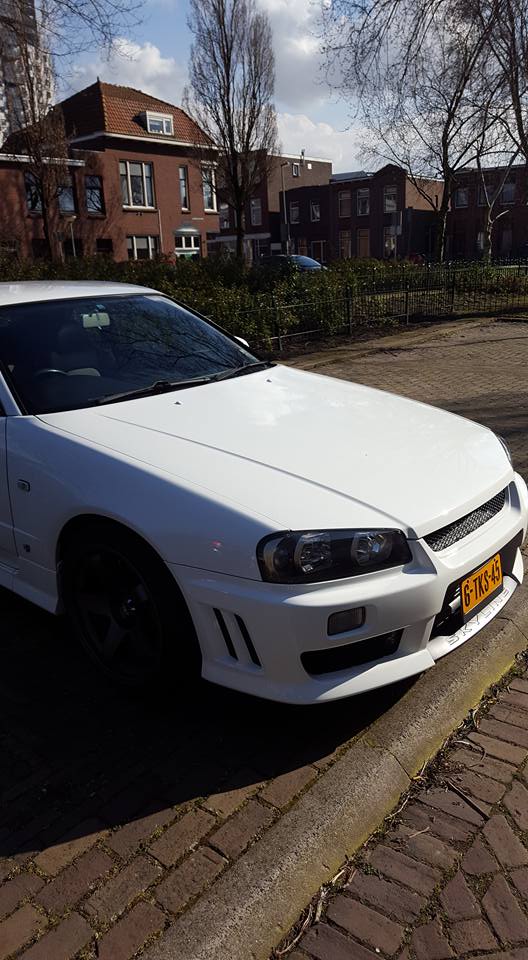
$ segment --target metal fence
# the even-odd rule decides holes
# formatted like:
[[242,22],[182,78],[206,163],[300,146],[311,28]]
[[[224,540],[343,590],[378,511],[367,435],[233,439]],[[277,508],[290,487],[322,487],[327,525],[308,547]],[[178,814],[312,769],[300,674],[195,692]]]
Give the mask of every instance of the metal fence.
[[354,284],[336,288],[336,292],[294,302],[283,302],[275,296],[260,298],[251,311],[241,311],[237,317],[241,330],[252,328],[252,339],[281,351],[288,339],[345,333],[353,334],[355,328],[472,316],[528,312],[528,263],[497,265],[492,267],[451,265],[397,270],[377,276],[373,274],[355,278]]

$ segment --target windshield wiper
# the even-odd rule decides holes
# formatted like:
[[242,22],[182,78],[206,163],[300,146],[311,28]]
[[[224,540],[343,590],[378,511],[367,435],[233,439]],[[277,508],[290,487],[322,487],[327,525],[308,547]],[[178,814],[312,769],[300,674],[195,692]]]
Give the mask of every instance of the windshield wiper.
[[172,381],[165,379],[158,380],[145,387],[113,394],[104,395],[94,400],[94,405],[99,405],[116,402],[123,400],[144,397],[178,390],[187,387],[197,386],[209,383],[213,381],[214,377],[208,376],[195,378],[176,381]]
[[216,374],[211,377],[212,381],[216,382],[245,375],[251,373],[270,368],[276,365],[271,361],[256,361],[233,369],[229,369]]

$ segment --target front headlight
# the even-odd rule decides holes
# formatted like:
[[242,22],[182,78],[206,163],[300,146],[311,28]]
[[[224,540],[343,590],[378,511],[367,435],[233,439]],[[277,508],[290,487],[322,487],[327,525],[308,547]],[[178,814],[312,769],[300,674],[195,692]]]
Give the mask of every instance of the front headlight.
[[380,529],[363,529],[359,530],[335,530],[311,532],[307,531],[274,534],[263,539],[257,547],[257,557],[262,577],[265,581],[281,583],[309,583],[350,577],[374,570],[405,564],[411,560],[411,554],[404,534],[400,530]]

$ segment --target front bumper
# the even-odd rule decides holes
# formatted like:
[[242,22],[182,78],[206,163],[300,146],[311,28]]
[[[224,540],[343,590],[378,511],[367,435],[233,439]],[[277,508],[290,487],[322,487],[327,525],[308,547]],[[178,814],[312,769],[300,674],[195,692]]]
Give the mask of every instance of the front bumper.
[[[445,550],[434,553],[423,540],[410,541],[412,562],[403,567],[329,583],[305,585],[279,585],[216,574],[176,564],[170,567],[186,599],[193,618],[202,652],[203,676],[208,680],[251,694],[283,702],[308,704],[346,697],[383,686],[417,674],[434,665],[435,661],[477,633],[503,608],[524,577],[520,546],[526,534],[528,515],[528,493],[524,481],[517,474],[508,488],[505,507],[483,526]],[[500,550],[503,558],[504,591],[465,625],[454,616],[445,618],[445,606],[458,582]],[[370,639],[374,658],[342,669],[312,675],[303,664],[315,661],[306,654],[359,644],[358,650],[368,650]],[[366,608],[364,625],[350,632],[328,637],[327,626],[330,614],[356,607]],[[380,657],[377,639],[389,634],[388,655]]]

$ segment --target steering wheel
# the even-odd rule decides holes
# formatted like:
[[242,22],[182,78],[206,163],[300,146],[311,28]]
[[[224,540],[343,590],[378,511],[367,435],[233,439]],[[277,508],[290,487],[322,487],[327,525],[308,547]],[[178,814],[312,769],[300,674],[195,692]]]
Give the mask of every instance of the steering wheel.
[[56,368],[43,368],[35,372],[34,377],[38,377],[48,375],[58,375],[67,376],[66,371]]

